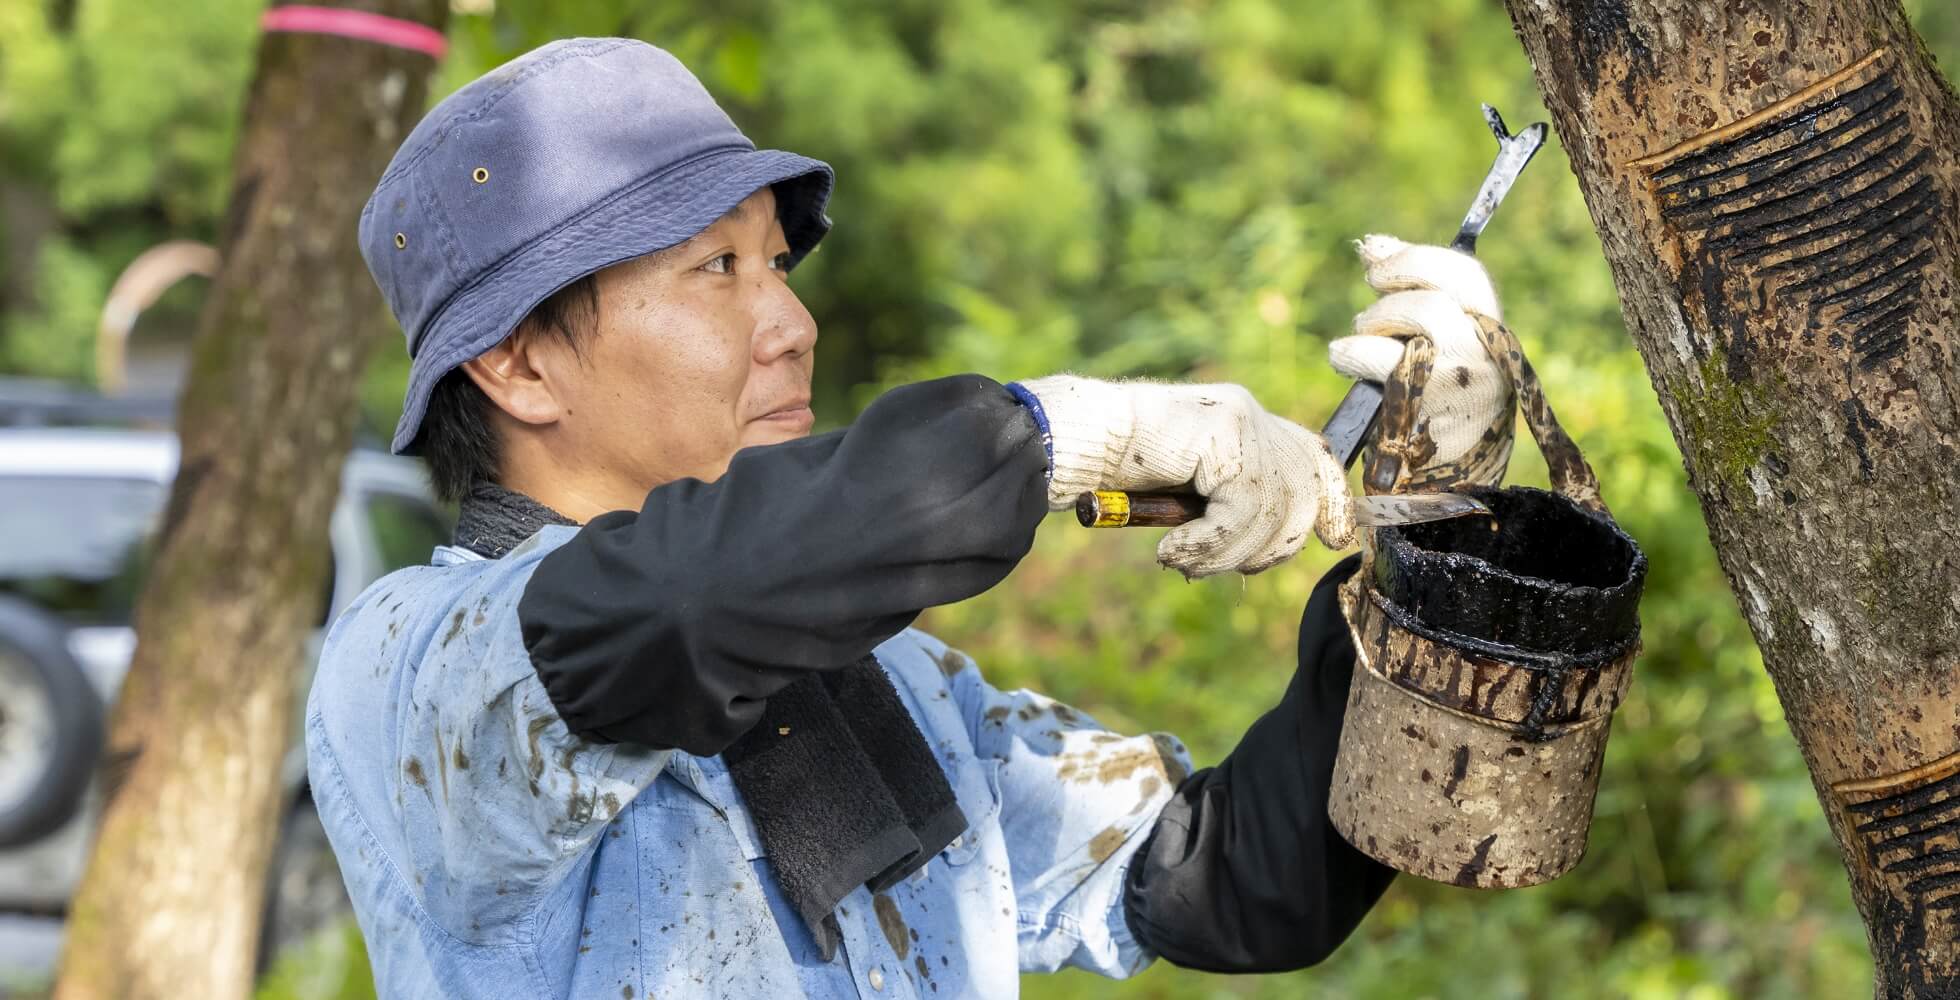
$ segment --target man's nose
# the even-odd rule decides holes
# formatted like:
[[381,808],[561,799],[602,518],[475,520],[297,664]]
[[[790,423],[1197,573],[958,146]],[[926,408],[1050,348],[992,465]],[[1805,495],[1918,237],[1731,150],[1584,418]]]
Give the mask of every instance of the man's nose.
[[787,283],[774,275],[760,279],[757,309],[757,333],[754,339],[754,355],[756,363],[767,364],[786,355],[794,357],[809,353],[817,340],[818,332],[814,319]]

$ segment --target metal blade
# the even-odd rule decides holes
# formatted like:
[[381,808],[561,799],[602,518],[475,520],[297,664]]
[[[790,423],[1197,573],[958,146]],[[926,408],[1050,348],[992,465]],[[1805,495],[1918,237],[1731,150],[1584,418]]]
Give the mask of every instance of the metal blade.
[[1356,381],[1323,427],[1322,435],[1334,455],[1344,468],[1351,467],[1364,442],[1372,431],[1377,421],[1383,397],[1382,388],[1377,382]]
[[1492,516],[1486,504],[1464,494],[1444,493],[1370,495],[1354,499],[1352,509],[1356,524],[1367,527],[1392,526],[1428,522],[1472,515]]
[[1499,151],[1451,246],[1463,252],[1473,252],[1477,239],[1525,166],[1542,146],[1549,131],[1546,123],[1535,123],[1514,136],[1508,134],[1500,115],[1487,103],[1483,107],[1488,124],[1499,143]]

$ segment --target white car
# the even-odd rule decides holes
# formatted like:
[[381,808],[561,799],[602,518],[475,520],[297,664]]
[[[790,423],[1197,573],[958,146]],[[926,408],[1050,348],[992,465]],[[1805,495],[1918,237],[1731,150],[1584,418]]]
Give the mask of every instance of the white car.
[[[0,997],[11,987],[46,981],[58,953],[63,913],[82,871],[100,810],[99,767],[106,710],[123,682],[135,642],[130,613],[147,561],[149,539],[164,505],[179,456],[175,436],[168,431],[94,427],[25,427],[0,397]],[[319,625],[323,627],[374,579],[404,565],[426,563],[433,547],[449,540],[449,517],[432,502],[420,463],[359,447],[348,457],[330,529],[331,574],[321,581]],[[284,749],[283,791],[288,807],[271,877],[262,960],[348,912],[344,888],[307,792],[300,720],[320,635],[316,632],[295,685],[293,743]]]

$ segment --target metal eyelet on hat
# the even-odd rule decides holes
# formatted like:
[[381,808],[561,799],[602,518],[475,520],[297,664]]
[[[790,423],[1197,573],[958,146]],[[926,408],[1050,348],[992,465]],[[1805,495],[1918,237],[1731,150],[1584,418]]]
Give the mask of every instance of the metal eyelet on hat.
[[475,183],[480,184],[486,183],[489,178],[489,172],[486,167],[478,166],[472,171],[472,178]]
[[394,236],[394,244],[397,249],[405,249],[407,243],[407,239],[405,233],[397,232]]

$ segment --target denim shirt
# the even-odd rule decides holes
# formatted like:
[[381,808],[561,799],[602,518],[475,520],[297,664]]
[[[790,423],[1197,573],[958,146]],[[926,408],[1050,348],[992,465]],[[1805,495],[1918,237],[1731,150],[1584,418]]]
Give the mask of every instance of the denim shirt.
[[459,548],[438,549],[433,565],[402,570],[374,583],[331,628],[309,700],[305,732],[312,792],[342,868],[382,997],[1014,997],[1020,972],[1074,967],[1119,978],[1151,961],[1126,928],[1122,899],[1125,871],[1189,764],[1184,747],[1165,735],[1117,736],[1067,706],[1032,692],[995,690],[966,656],[915,629],[881,644],[876,654],[942,765],[971,828],[912,878],[875,897],[861,886],[837,908],[844,946],[826,963],[776,884],[753,823],[721,758],[578,739],[558,717],[525,652],[516,607],[532,570],[577,529],[549,526],[503,558],[489,561]]

